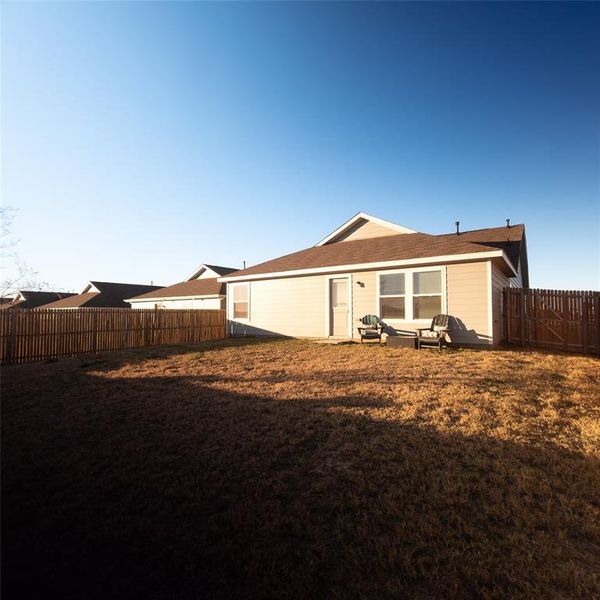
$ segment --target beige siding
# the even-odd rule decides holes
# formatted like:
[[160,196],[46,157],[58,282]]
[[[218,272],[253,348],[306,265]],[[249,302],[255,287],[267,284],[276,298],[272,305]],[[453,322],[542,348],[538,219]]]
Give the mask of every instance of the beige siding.
[[[357,328],[359,324],[358,320],[364,316],[370,314],[379,316],[380,312],[378,301],[377,287],[378,285],[378,274],[383,271],[365,271],[353,273],[353,337],[358,338],[358,333]],[[384,338],[390,333],[398,332],[410,334],[414,333],[417,328],[426,326],[423,322],[395,321],[384,321]],[[365,284],[361,286],[358,282]]]
[[508,287],[511,281],[500,269],[497,265],[492,263],[492,299],[493,321],[493,340],[495,345],[499,344],[502,340],[503,334],[503,288]]
[[171,309],[202,309],[204,310],[225,309],[225,300],[217,298],[190,298],[186,299],[168,300],[154,299],[146,301],[131,302],[131,307],[135,309],[154,309],[158,304],[158,308]]
[[467,344],[492,344],[492,333],[490,325],[489,301],[490,287],[489,267],[487,261],[477,262],[447,265],[448,313],[452,317],[451,322],[452,329],[451,333],[452,341]]
[[[327,335],[328,295],[328,279],[337,275],[332,273],[328,276],[323,275],[276,279],[250,282],[250,319],[246,322],[232,320],[231,289],[228,289],[229,303],[228,311],[231,333],[235,335],[243,334],[254,335],[284,335],[294,337],[323,337]],[[446,275],[446,288],[442,304],[446,306],[455,326],[452,338],[455,342],[473,344],[490,344],[492,339],[488,308],[490,288],[488,264],[483,262],[448,265],[444,267]],[[351,272],[352,338],[358,338],[358,320],[368,314],[379,315],[377,287],[379,270]],[[411,333],[417,329],[428,325],[429,321],[407,322],[391,321],[385,323],[388,332],[397,331]]]
[[154,309],[159,301],[155,300],[151,300],[153,301],[148,301],[130,302],[130,304],[131,308],[136,309]]
[[[491,342],[488,305],[489,298],[488,269],[486,262],[446,265],[446,295],[445,300],[448,314],[452,317],[451,322],[453,329],[452,340],[458,343],[479,344]],[[356,320],[367,314],[379,314],[377,295],[377,271],[354,273],[353,298],[355,334],[356,337]],[[385,321],[389,331],[394,330],[411,334],[418,328],[424,327],[428,324],[421,321],[391,321]],[[364,283],[364,287],[358,285],[358,281]]]
[[358,319],[370,314],[379,315],[376,296],[377,276],[375,271],[367,271],[363,272],[356,272],[352,274],[353,286],[352,285],[353,297],[353,337],[358,337],[357,327],[359,326]]
[[196,278],[199,279],[206,279],[215,278],[219,277],[219,274],[212,270],[213,269],[206,268],[206,269],[201,275]]
[[232,299],[230,284],[228,284],[230,334],[239,335],[279,335],[297,337],[324,337],[326,333],[326,278],[322,276],[301,277],[256,281],[250,282],[250,319],[246,322],[233,320]]
[[329,242],[328,243],[347,241],[351,241],[370,238],[380,237],[400,234],[397,230],[392,229],[370,221],[366,221],[362,220],[357,222],[354,226]]

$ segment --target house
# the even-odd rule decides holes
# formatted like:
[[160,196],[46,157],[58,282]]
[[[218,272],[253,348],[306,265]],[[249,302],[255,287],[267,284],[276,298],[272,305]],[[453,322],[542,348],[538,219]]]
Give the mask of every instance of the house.
[[110,308],[130,308],[125,299],[129,297],[160,289],[160,286],[121,283],[90,281],[84,287],[81,293],[46,304],[42,308],[63,309],[112,307]]
[[149,309],[159,308],[163,309],[225,309],[226,284],[218,281],[219,277],[227,275],[238,269],[212,265],[202,264],[188,280],[137,296],[126,299],[132,308]]
[[408,333],[429,325],[433,316],[439,313],[450,314],[451,342],[466,345],[486,346],[498,344],[502,337],[502,290],[504,286],[528,287],[527,255],[524,225],[507,225],[503,227],[457,232],[442,235],[422,233],[360,212],[312,247],[232,273],[219,280],[227,284],[227,315],[230,335],[281,335],[297,337],[357,338],[357,319],[369,314],[377,315],[383,321],[385,334]]
[[37,308],[54,301],[64,299],[74,295],[73,293],[55,292],[49,291],[18,291],[14,298],[9,303],[2,302],[0,305],[0,310],[16,308],[25,309]]

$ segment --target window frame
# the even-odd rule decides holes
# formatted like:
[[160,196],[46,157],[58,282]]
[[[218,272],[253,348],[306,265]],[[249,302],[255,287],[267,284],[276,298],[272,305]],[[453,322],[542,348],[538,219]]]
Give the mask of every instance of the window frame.
[[[228,285],[232,288],[229,290],[228,288],[228,298],[230,298],[230,320],[238,322],[247,323],[250,321],[251,311],[251,287],[250,282],[240,282],[238,283],[232,283]],[[235,302],[234,298],[235,294],[235,288],[243,286],[247,286],[247,317],[235,317]]]
[[[377,314],[381,319],[385,319],[381,314],[381,298],[404,298],[404,313],[406,318],[407,310],[407,275],[403,272],[393,271],[395,272],[390,272],[378,273],[377,279],[378,299]],[[385,275],[400,275],[398,274],[404,275],[404,294],[389,294],[381,295],[381,277]],[[396,317],[386,317],[387,320],[402,321],[406,320]]]
[[[421,267],[415,267],[403,269],[394,269],[376,272],[376,313],[384,322],[397,323],[421,323],[426,324],[431,323],[431,318],[414,318],[414,305],[413,300],[415,297],[436,296],[440,295],[441,301],[441,313],[447,313],[447,303],[446,266],[439,266]],[[392,297],[402,297],[402,295],[387,295],[381,296],[381,275],[399,274],[401,273],[405,274],[405,291],[404,295],[405,303],[405,319],[385,317],[380,316],[381,298]],[[414,294],[414,273],[425,272],[430,272],[435,271],[440,272],[441,282],[441,292],[438,294]]]

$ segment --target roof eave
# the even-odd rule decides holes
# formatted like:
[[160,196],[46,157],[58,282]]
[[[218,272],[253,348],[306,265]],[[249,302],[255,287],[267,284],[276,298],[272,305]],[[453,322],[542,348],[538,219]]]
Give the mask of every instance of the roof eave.
[[509,268],[512,272],[514,277],[518,275],[518,271],[517,270],[508,256],[505,252],[506,251],[502,250],[502,257]]
[[469,253],[437,256],[386,261],[328,266],[258,274],[241,275],[234,277],[226,277],[218,278],[219,282],[229,283],[265,279],[300,276],[305,275],[334,273],[344,271],[363,270],[398,267],[414,265],[426,265],[455,262],[463,262],[477,260],[483,260],[501,257],[516,276],[516,271],[504,250],[494,250]]
[[213,299],[225,297],[225,294],[214,294],[200,295],[194,294],[196,295],[174,296],[152,297],[145,298],[141,297],[136,297],[123,300],[128,303],[145,302],[155,301],[172,300],[179,300],[202,299]]

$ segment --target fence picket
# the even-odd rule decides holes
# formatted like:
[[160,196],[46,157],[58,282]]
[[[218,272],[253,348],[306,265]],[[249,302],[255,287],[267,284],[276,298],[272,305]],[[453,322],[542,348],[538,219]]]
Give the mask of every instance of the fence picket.
[[97,353],[104,351],[168,344],[185,344],[226,338],[226,315],[224,310],[179,310],[83,308],[79,309],[10,309],[0,310],[0,364],[7,364]]

